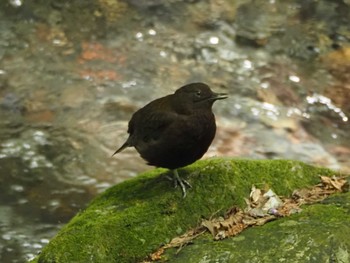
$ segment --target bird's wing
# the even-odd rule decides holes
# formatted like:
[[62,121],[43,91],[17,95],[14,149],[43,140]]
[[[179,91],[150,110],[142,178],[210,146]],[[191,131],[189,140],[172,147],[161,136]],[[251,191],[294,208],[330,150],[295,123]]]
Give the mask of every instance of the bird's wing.
[[140,111],[135,113],[133,117],[130,121],[128,131],[131,136],[135,136],[139,140],[141,139],[144,143],[152,140],[158,140],[165,130],[173,123],[180,118],[179,115],[173,112],[166,111],[162,111],[142,112]]

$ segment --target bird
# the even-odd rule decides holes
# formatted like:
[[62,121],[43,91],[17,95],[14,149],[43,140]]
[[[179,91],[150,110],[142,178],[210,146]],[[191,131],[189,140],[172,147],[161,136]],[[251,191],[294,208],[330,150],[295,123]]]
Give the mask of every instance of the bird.
[[180,178],[177,169],[193,163],[202,157],[207,151],[215,136],[216,130],[216,126],[215,117],[212,111],[213,103],[217,100],[227,99],[227,93],[216,93],[212,91],[208,85],[200,82],[185,85],[176,90],[174,93],[154,100],[135,112],[132,116],[128,124],[128,131],[129,136],[122,146],[116,150],[112,156],[119,153],[128,147],[134,147],[140,155],[149,165],[168,169],[173,171],[173,178],[175,186],[180,185],[184,199],[186,196],[186,186],[192,188],[191,184],[185,180]]

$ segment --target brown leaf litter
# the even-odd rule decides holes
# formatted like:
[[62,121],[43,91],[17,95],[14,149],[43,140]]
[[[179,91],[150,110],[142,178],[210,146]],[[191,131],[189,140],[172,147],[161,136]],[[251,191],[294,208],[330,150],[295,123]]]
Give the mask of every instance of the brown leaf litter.
[[245,200],[247,207],[243,210],[237,207],[233,207],[228,210],[223,217],[211,218],[208,220],[203,219],[201,225],[188,231],[184,234],[174,238],[167,244],[161,247],[155,252],[151,254],[147,260],[142,262],[145,263],[160,260],[165,250],[169,248],[175,247],[179,248],[178,252],[185,246],[192,243],[195,238],[206,232],[210,232],[215,240],[219,240],[237,235],[250,226],[259,226],[276,219],[300,212],[302,209],[299,207],[304,204],[311,204],[321,201],[330,195],[339,192],[344,192],[349,191],[349,177],[336,177],[320,176],[321,182],[315,186],[294,191],[291,197],[287,198],[278,196],[272,189],[262,190],[252,186],[249,198]]

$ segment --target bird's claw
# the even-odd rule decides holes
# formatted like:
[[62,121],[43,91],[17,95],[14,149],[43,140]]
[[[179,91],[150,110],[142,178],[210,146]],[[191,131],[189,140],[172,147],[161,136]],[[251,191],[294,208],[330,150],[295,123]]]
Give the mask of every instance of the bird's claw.
[[192,187],[186,180],[182,179],[178,180],[180,181],[175,180],[175,189],[179,183],[183,193],[183,198],[185,198],[187,193],[186,190],[186,186],[190,188],[192,188]]
[[179,185],[182,187],[181,185],[187,186],[188,188],[192,188],[192,186],[187,180],[179,178],[179,180],[177,179],[172,180],[174,181],[174,188],[177,188],[178,184]]
[[187,193],[186,192],[186,187],[188,188],[192,188],[192,186],[187,180],[183,179],[180,178],[178,174],[177,170],[173,170],[174,177],[168,176],[166,176],[166,178],[174,183],[174,188],[177,188],[179,184],[183,193],[183,198],[185,198]]
[[183,193],[183,198],[187,197],[186,196],[186,185],[188,188],[192,188],[191,184],[187,181],[185,179],[181,179],[178,174],[177,170],[172,171],[174,172],[174,177],[176,177],[172,180],[174,180],[174,186],[176,189],[179,184]]

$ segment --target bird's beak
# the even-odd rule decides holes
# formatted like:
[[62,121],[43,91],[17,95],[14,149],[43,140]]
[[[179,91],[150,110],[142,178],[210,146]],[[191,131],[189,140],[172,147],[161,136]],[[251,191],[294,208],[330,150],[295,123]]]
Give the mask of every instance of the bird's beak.
[[211,99],[214,100],[219,100],[228,98],[228,94],[224,93],[213,93],[213,95]]

